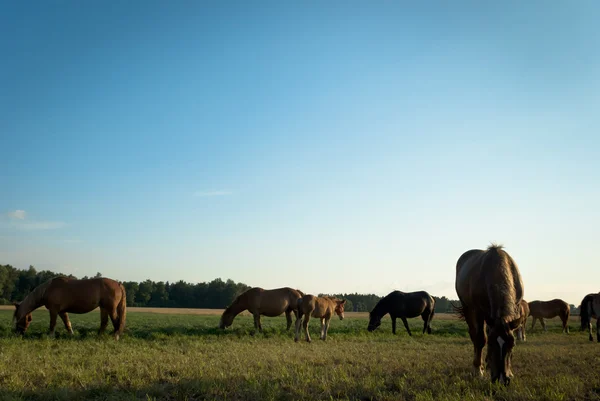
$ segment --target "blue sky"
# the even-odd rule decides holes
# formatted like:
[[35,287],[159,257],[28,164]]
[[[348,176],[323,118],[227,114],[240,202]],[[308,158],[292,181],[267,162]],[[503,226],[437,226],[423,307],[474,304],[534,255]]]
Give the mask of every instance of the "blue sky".
[[207,281],[220,276],[262,287],[294,286],[308,292],[375,292],[422,289],[454,298],[454,262],[467,249],[486,247],[490,241],[502,242],[520,265],[527,299],[561,297],[573,304],[598,288],[597,238],[600,171],[600,33],[597,2],[504,2],[492,5],[469,1],[433,2],[417,5],[346,2],[213,2],[130,1],[122,5],[48,1],[33,7],[14,3],[3,5],[0,15],[0,129],[1,166],[0,173],[0,262],[83,275],[102,274],[121,280]]

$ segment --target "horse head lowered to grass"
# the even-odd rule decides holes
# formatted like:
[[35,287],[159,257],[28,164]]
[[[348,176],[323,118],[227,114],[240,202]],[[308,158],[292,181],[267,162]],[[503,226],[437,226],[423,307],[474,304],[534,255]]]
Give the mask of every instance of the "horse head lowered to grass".
[[[521,276],[517,265],[507,252],[503,250],[501,246],[493,245],[486,250],[471,250],[464,253],[457,261],[455,286],[461,305],[458,309],[460,316],[467,322],[470,336],[474,346],[474,354],[473,367],[476,374],[483,377],[484,371],[482,365],[482,351],[487,342],[488,346],[486,360],[487,366],[491,371],[492,382],[499,381],[504,384],[508,384],[513,375],[511,367],[512,354],[515,343],[513,332],[522,323],[521,312],[521,303],[524,291]],[[489,342],[487,337],[485,327],[486,323],[489,328]]]

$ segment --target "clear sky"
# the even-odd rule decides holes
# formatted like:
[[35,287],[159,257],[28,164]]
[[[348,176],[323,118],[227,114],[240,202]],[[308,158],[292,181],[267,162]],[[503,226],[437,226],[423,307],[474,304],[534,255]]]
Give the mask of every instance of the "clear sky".
[[521,268],[527,300],[561,297],[572,304],[600,289],[598,251],[600,211],[600,4],[596,1],[564,2],[533,1],[473,2],[320,2],[171,2],[143,0],[120,3],[57,1],[35,3],[3,2],[0,14],[0,263],[84,275],[102,274],[120,280],[207,281],[219,277],[267,288],[290,286],[309,292],[373,292],[381,295],[393,290],[424,290],[454,298],[455,260],[467,249],[485,247],[492,241],[502,242]]

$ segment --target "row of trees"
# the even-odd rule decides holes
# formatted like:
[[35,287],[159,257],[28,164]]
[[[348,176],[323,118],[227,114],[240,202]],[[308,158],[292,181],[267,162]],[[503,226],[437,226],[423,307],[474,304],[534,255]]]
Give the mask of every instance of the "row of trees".
[[[168,307],[221,309],[227,307],[237,295],[249,288],[246,284],[235,282],[229,279],[225,281],[218,278],[209,282],[195,283],[189,283],[180,280],[174,283],[148,280],[141,282],[128,281],[123,283],[127,293],[127,305],[143,307]],[[25,270],[17,269],[9,265],[0,265],[0,304],[8,304],[14,300],[21,300],[32,290],[49,279],[61,275],[50,271],[38,271],[32,266]],[[371,311],[381,298],[374,294],[332,294],[347,301],[345,308],[347,311],[364,312]],[[459,301],[449,299],[444,296],[440,297],[435,297],[437,313],[453,313],[453,305],[460,305]],[[577,308],[571,304],[571,314],[578,314]],[[100,277],[101,273],[97,273],[95,277]]]

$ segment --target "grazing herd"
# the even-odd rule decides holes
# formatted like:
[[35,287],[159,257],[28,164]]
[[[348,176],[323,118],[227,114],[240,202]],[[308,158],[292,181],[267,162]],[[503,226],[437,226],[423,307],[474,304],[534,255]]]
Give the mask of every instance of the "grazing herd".
[[[457,260],[455,287],[461,305],[455,308],[459,315],[467,324],[474,351],[472,369],[477,376],[484,376],[485,366],[490,369],[492,381],[508,384],[513,376],[511,363],[516,334],[519,340],[526,341],[525,327],[528,316],[533,318],[531,331],[538,319],[545,331],[546,327],[544,320],[559,316],[562,322],[563,332],[568,334],[569,304],[559,299],[526,303],[524,299],[524,286],[518,267],[510,255],[500,246],[492,245],[486,250],[468,250]],[[56,277],[37,287],[19,303],[15,303],[14,319],[16,332],[24,335],[32,320],[31,312],[44,305],[50,312],[50,336],[54,335],[57,317],[61,318],[68,332],[73,333],[68,313],[80,314],[89,312],[99,307],[101,311],[101,322],[99,333],[104,331],[110,318],[114,328],[114,337],[118,340],[124,329],[126,317],[126,296],[124,287],[116,281],[108,278],[99,278],[80,280],[64,277]],[[311,318],[320,319],[321,327],[320,339],[326,340],[331,318],[337,316],[343,320],[345,300],[327,296],[314,296],[288,287],[270,290],[254,287],[240,294],[222,314],[219,325],[222,330],[231,326],[235,317],[246,309],[253,315],[255,331],[262,332],[261,316],[274,317],[285,313],[288,331],[293,323],[292,314],[296,317],[294,341],[298,341],[303,330],[306,341],[311,342],[308,326]],[[413,335],[406,319],[421,316],[424,323],[423,333],[431,334],[431,322],[435,313],[435,300],[425,291],[406,293],[394,290],[378,302],[369,315],[368,331],[373,331],[381,325],[381,319],[387,314],[391,316],[392,330],[396,334],[396,321],[400,318],[409,335]],[[597,341],[600,342],[600,293],[585,295],[580,306],[581,331],[589,330],[589,339],[593,342],[592,323],[596,320]],[[487,343],[486,364],[483,363],[483,349]]]

